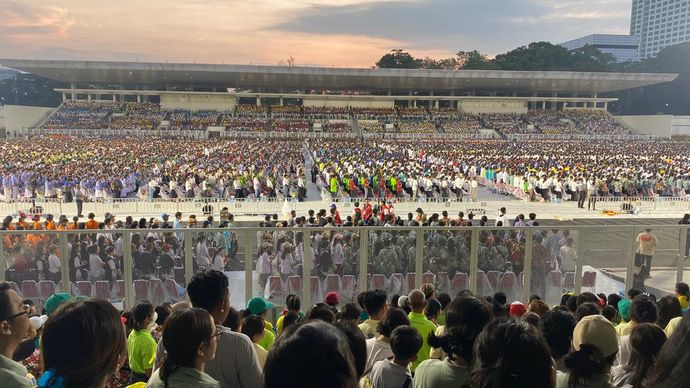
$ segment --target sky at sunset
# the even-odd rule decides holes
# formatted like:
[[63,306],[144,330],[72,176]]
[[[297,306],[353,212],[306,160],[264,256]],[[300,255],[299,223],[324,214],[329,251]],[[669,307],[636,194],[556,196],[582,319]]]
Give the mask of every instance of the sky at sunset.
[[385,53],[394,48],[403,48],[416,56],[449,57],[459,50],[479,50],[492,56],[531,42],[544,40],[558,43],[592,33],[628,33],[631,0],[290,0],[166,0],[116,0],[0,0],[0,58],[65,59],[251,64],[274,65],[293,56],[297,65],[350,67],[369,67]]

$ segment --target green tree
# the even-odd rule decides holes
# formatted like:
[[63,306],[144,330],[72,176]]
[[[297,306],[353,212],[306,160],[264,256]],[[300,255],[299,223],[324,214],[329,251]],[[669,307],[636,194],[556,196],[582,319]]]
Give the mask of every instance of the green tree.
[[588,45],[586,45],[581,48],[574,50],[570,53],[571,59],[569,70],[575,71],[594,72],[612,71],[617,59],[610,53],[604,53],[595,47]]
[[376,62],[375,66],[378,68],[392,68],[413,69],[420,68],[421,60],[415,58],[409,53],[401,49],[392,49],[391,52],[384,55]]
[[456,54],[456,61],[459,69],[477,70],[490,69],[495,69],[496,67],[495,63],[488,59],[486,55],[481,53],[477,49],[472,51],[458,51]]
[[556,45],[549,42],[534,42],[526,46],[522,46],[503,54],[497,55],[494,62],[498,69],[503,70],[545,71],[569,70],[572,58],[570,52],[562,46]]

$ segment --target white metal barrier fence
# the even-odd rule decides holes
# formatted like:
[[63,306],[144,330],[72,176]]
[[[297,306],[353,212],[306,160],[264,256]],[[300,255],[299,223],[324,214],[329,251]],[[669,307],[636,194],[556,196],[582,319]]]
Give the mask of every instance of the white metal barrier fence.
[[[454,294],[465,288],[483,297],[502,291],[511,300],[528,301],[531,294],[538,294],[550,304],[558,304],[563,293],[584,291],[618,293],[634,287],[661,296],[673,293],[675,282],[690,279],[690,268],[686,263],[689,245],[689,226],[652,226],[659,243],[648,264],[637,252],[636,237],[650,227],[630,226],[549,228],[409,227],[309,228],[152,229],[136,230],[0,231],[4,242],[0,260],[6,265],[0,273],[0,280],[9,280],[25,299],[34,299],[38,307],[53,293],[59,290],[111,300],[130,307],[144,299],[159,303],[184,299],[186,285],[197,271],[207,270],[219,263],[205,261],[202,245],[209,250],[224,249],[222,268],[229,277],[232,304],[241,308],[252,296],[263,296],[281,306],[288,293],[299,294],[305,306],[321,301],[328,291],[339,291],[343,303],[356,300],[357,294],[368,289],[382,289],[392,295],[406,293],[424,283],[433,283],[439,291]],[[639,276],[641,267],[652,271],[653,277]],[[552,243],[556,240],[560,249],[554,254]],[[103,247],[106,253],[98,253],[95,246]]]

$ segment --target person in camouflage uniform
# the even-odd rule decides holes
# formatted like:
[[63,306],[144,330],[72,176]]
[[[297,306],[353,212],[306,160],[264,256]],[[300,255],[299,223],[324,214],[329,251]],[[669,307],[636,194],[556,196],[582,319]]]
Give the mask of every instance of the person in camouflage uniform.
[[388,278],[394,273],[396,273],[400,267],[399,260],[394,247],[393,246],[393,239],[391,234],[385,231],[382,236],[384,247],[381,249],[376,257],[376,264],[380,270],[379,273],[383,274]]
[[483,271],[486,272],[490,270],[490,249],[488,243],[490,233],[483,231],[480,234],[478,244],[478,268]]

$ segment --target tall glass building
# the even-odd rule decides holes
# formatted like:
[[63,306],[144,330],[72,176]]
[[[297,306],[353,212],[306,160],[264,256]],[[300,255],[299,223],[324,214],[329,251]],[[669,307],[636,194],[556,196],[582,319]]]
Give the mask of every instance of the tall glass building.
[[690,0],[633,0],[631,16],[630,34],[639,36],[639,58],[642,59],[656,56],[663,48],[690,40]]
[[593,34],[587,36],[571,40],[560,44],[560,46],[564,47],[570,51],[574,51],[587,45],[597,48],[602,52],[611,54],[615,57],[617,62],[638,61],[638,54],[639,36],[603,34]]

